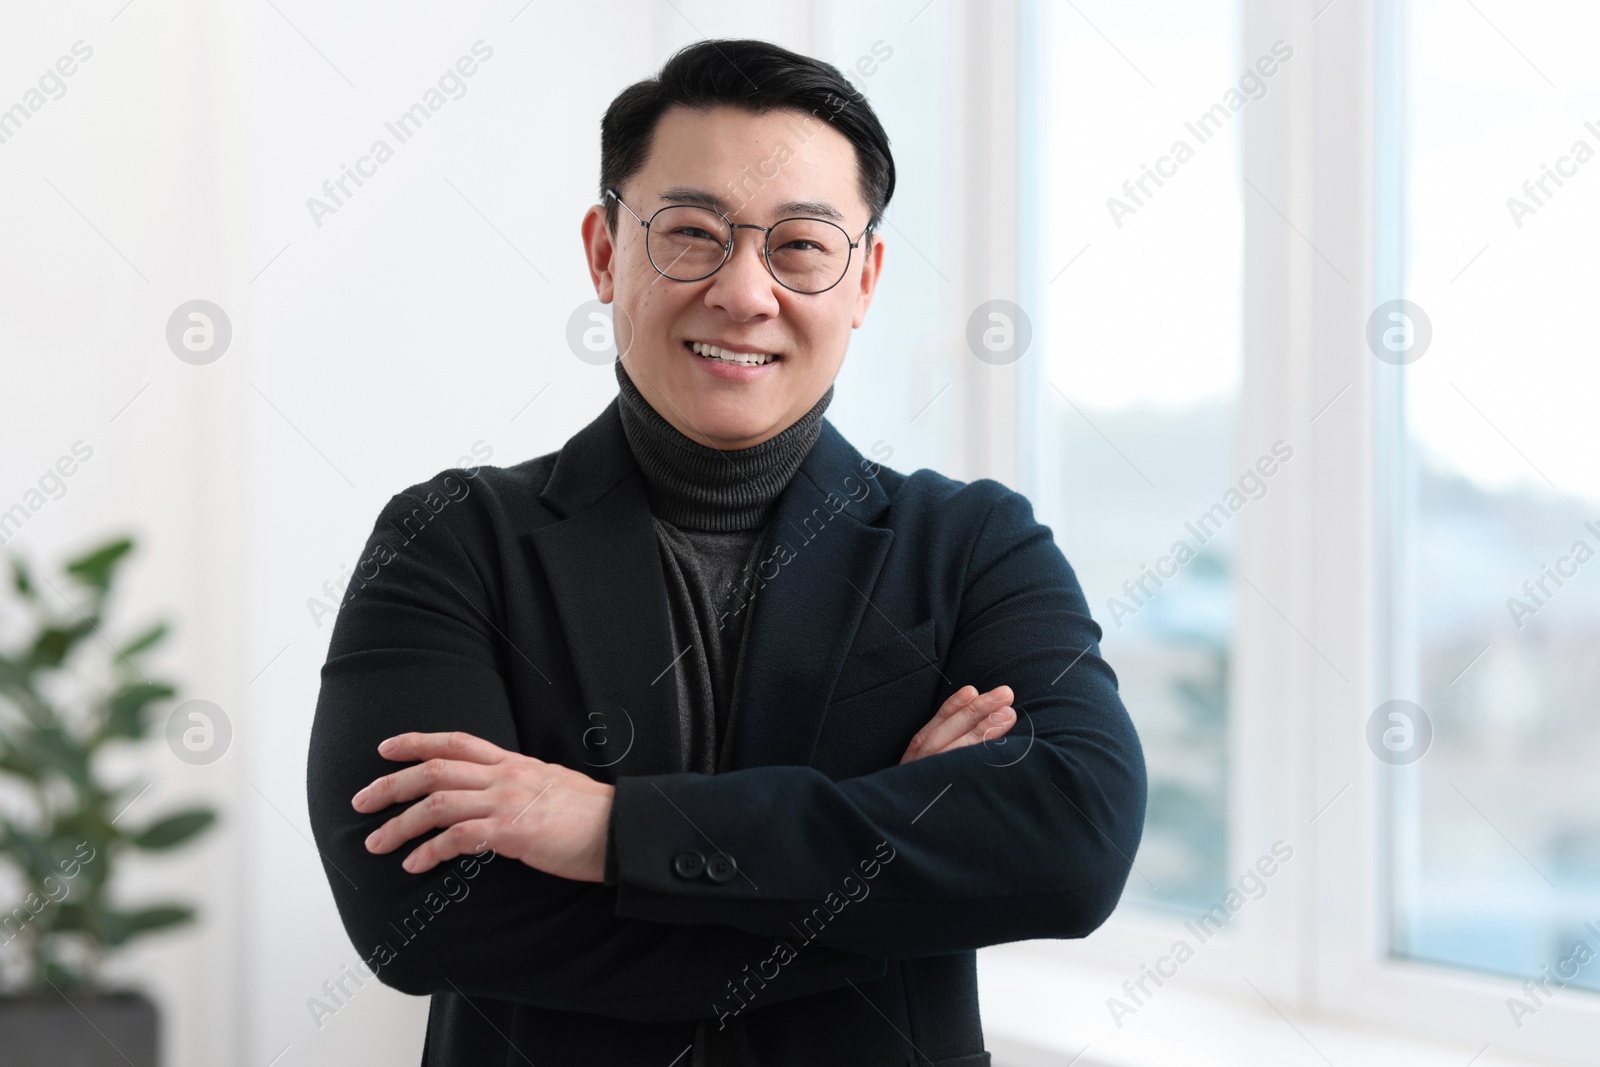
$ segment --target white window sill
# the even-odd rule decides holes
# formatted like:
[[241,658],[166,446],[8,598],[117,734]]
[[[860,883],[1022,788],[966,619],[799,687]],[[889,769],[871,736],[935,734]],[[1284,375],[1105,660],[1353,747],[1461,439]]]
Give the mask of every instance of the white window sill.
[[1394,1031],[1302,1015],[1274,999],[1278,1012],[1239,979],[1240,997],[1228,996],[1180,979],[1164,986],[1117,1027],[1106,1004],[1130,975],[1090,965],[1064,964],[1049,942],[1026,942],[985,948],[977,954],[984,1034],[996,1067],[1281,1067],[1285,1064],[1359,1064],[1370,1067],[1547,1067],[1544,1061],[1510,1058],[1492,1048],[1418,1038]]

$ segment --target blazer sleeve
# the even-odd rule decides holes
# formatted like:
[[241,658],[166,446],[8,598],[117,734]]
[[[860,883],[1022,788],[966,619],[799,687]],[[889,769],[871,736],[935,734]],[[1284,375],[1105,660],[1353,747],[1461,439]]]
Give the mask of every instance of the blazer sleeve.
[[[381,513],[333,630],[310,738],[306,783],[312,830],[343,926],[365,962],[385,984],[414,995],[457,992],[642,1022],[715,1018],[714,1001],[727,996],[727,983],[774,955],[774,939],[706,919],[689,925],[618,916],[615,887],[561,879],[491,852],[457,859],[417,876],[401,868],[402,859],[437,829],[386,855],[370,854],[363,839],[407,805],[363,815],[350,805],[356,790],[400,766],[375,752],[379,741],[398,732],[464,730],[513,751],[520,751],[512,710],[496,656],[518,654],[501,646],[486,582],[442,515],[415,531],[422,509],[462,507],[435,493],[396,495]],[[886,962],[820,947],[802,954],[760,992],[764,1004],[883,976]]]
[[[955,952],[1021,939],[1085,937],[1109,917],[1120,897],[1142,834],[1147,786],[1142,750],[1111,668],[1099,655],[1100,626],[1092,619],[1075,574],[1024,496],[984,479],[1000,490],[972,544],[954,636],[943,666],[952,693],[962,684],[1012,686],[1019,717],[1003,744],[969,746],[838,782],[805,765],[747,768],[713,776],[674,774],[619,779],[612,815],[622,915],[671,922],[723,921],[755,933],[804,938],[851,952],[896,959]],[[737,875],[724,881],[675,878],[670,872],[673,853],[709,843],[733,857]]]

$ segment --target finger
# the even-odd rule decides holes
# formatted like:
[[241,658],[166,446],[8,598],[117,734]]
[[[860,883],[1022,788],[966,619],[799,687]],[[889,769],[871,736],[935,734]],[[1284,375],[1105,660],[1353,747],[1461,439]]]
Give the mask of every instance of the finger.
[[977,722],[965,733],[959,736],[938,750],[931,750],[924,754],[931,755],[940,752],[946,752],[1002,738],[1016,722],[1014,709],[1008,706],[994,711]]
[[482,789],[493,779],[494,773],[491,768],[482,764],[434,758],[379,777],[352,797],[352,805],[357,811],[372,812],[443,789]]
[[386,739],[378,745],[378,753],[388,759],[399,761],[428,759],[438,757],[488,764],[497,763],[511,753],[484,739],[463,731],[433,732],[416,732],[403,733]]
[[486,817],[456,823],[444,832],[429,839],[408,855],[402,863],[404,869],[412,873],[423,873],[462,854],[480,855],[488,846],[494,822]]
[[933,720],[920,750],[920,755],[931,755],[945,751],[966,733],[977,726],[989,715],[1007,704],[1011,701],[1011,686],[1001,685],[950,710],[949,717]]
[[965,685],[949,696],[936,711],[934,717],[913,736],[900,762],[905,763],[930,750],[929,742],[936,729],[937,725],[970,704],[979,694],[974,686]]
[[980,695],[979,691],[973,685],[965,685],[947,698],[936,712],[934,718],[931,722],[943,721],[970,704],[972,700],[977,699]]
[[1000,740],[1015,724],[1017,720],[1014,708],[1007,706],[994,711],[977,724],[966,734],[951,744],[950,748],[963,747]]
[[383,824],[366,839],[365,847],[374,854],[385,854],[434,828],[446,828],[467,820],[481,818],[492,813],[493,806],[488,794],[480,790],[434,792]]
[[1013,697],[1010,687],[1002,685],[957,705],[947,713],[941,707],[941,714],[926,726],[918,750],[919,754],[932,754],[942,751],[958,738],[979,724],[991,713],[1010,704]]

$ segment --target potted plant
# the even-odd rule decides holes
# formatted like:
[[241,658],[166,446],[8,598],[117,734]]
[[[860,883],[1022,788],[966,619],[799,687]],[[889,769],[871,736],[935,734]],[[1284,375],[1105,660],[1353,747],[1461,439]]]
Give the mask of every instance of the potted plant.
[[139,991],[103,987],[99,973],[105,957],[138,937],[192,921],[194,909],[174,902],[130,907],[113,900],[111,890],[118,857],[128,850],[161,851],[194,839],[215,821],[215,811],[197,806],[148,820],[130,809],[146,786],[137,782],[107,783],[100,766],[107,749],[144,740],[153,706],[174,696],[174,687],[141,666],[169,631],[165,622],[156,622],[126,641],[114,640],[105,627],[105,611],[117,569],[134,546],[126,537],[105,544],[66,564],[60,584],[44,579],[49,591],[39,589],[28,566],[13,556],[10,585],[30,629],[13,642],[0,630],[0,864],[11,877],[0,877],[0,1061],[2,1064],[157,1065],[158,1019],[155,1005]]

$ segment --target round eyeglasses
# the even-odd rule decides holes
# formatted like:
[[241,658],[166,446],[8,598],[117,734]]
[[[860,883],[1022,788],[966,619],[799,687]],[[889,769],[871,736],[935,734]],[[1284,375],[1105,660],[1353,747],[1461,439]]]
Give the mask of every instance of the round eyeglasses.
[[735,228],[761,230],[765,238],[761,256],[771,276],[787,289],[811,296],[828,290],[840,283],[849,267],[851,255],[872,228],[870,223],[854,243],[843,228],[828,220],[805,217],[784,218],[770,227],[734,223],[720,212],[698,206],[669,205],[654,212],[649,219],[642,218],[611,188],[605,192],[633,215],[646,231],[646,253],[653,267],[667,279],[685,282],[701,281],[715,273],[731,256]]

